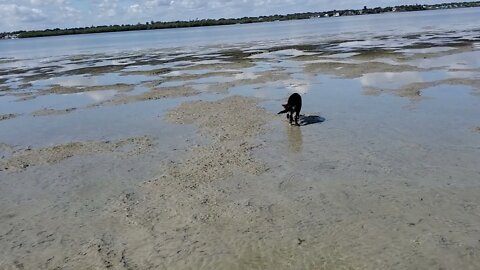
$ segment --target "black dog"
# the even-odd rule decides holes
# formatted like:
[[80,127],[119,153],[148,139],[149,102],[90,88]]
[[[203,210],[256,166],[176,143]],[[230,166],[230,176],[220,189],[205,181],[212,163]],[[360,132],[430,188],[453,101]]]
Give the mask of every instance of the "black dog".
[[293,93],[289,98],[287,104],[282,104],[282,106],[286,109],[277,113],[280,114],[287,113],[287,119],[288,117],[291,125],[292,123],[293,117],[293,113],[295,113],[295,123],[298,127],[299,125],[298,121],[302,105],[302,100],[301,96],[297,93]]

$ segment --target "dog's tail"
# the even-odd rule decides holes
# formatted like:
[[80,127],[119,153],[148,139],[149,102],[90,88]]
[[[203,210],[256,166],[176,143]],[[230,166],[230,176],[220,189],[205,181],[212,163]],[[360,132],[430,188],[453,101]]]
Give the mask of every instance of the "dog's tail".
[[289,104],[282,104],[282,106],[286,109],[277,113],[280,114],[281,114],[289,112],[290,108],[288,105]]

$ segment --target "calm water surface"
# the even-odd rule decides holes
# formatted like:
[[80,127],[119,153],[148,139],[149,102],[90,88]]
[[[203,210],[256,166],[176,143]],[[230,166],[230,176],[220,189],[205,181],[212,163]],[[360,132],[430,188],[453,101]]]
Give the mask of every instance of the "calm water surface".
[[478,27],[478,18],[480,18],[480,8],[400,13],[387,13],[374,15],[328,18],[306,20],[208,27],[109,33],[52,37],[18,40],[8,40],[0,42],[0,57],[12,57],[22,59],[26,59],[34,57],[49,57],[67,55],[101,53],[110,53],[126,51],[147,49],[188,48],[193,49],[198,46],[228,46],[233,44],[254,42],[260,44],[298,43],[328,39],[351,39],[387,35],[403,35],[429,31],[434,32],[467,31]]

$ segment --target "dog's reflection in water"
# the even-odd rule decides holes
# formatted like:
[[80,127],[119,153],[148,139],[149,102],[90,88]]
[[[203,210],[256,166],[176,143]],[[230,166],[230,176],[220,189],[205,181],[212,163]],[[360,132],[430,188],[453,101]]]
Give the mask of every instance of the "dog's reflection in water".
[[287,134],[289,143],[289,147],[292,152],[297,153],[301,152],[303,148],[303,139],[302,130],[301,126],[305,126],[313,124],[320,123],[324,122],[326,120],[325,118],[318,115],[300,115],[299,118],[299,126],[301,127],[295,126],[287,126]]
[[287,130],[287,134],[289,143],[289,147],[292,152],[297,153],[301,152],[303,148],[303,139],[302,132],[301,128],[299,128],[295,126],[289,126],[286,126]]

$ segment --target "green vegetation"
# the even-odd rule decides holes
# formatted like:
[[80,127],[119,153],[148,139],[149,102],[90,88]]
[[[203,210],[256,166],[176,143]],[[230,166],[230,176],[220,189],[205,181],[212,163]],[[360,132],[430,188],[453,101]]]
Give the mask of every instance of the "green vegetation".
[[375,14],[389,12],[402,12],[428,10],[443,9],[474,7],[480,7],[480,1],[474,2],[449,3],[430,5],[405,5],[393,7],[383,7],[367,8],[366,6],[360,10],[336,10],[324,12],[315,12],[299,13],[283,15],[275,15],[254,17],[209,19],[185,21],[159,22],[154,21],[132,25],[128,24],[116,25],[110,25],[74,28],[62,29],[50,29],[35,31],[19,31],[8,33],[0,33],[0,39],[17,38],[24,38],[65,35],[84,34],[110,32],[146,30],[159,29],[192,27],[213,26],[222,25],[241,24],[276,21],[295,20],[326,17],[362,15],[367,14]]

